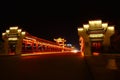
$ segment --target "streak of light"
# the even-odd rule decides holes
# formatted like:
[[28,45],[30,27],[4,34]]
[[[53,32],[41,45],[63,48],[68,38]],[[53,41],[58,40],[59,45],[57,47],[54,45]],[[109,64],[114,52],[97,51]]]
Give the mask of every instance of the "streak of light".
[[59,53],[65,54],[63,53],[68,54],[70,54],[66,52],[66,51],[64,52],[39,52],[29,53],[21,54],[21,56],[27,56],[34,55],[38,55],[51,54],[61,54]]

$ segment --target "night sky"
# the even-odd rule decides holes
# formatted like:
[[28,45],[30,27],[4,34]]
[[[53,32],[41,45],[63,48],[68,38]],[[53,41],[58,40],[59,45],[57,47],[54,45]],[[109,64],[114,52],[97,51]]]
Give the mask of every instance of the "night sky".
[[21,1],[22,2],[16,1],[5,1],[1,3],[0,8],[0,26],[1,32],[3,32],[11,26],[18,26],[32,35],[37,36],[37,37],[53,41],[54,37],[55,38],[61,37],[66,39],[68,41],[65,43],[70,43],[77,47],[77,48],[79,47],[78,40],[78,34],[77,29],[78,27],[82,27],[82,25],[88,23],[88,20],[99,19],[100,19],[104,22],[108,22],[109,25],[115,25],[116,28],[118,28],[120,24],[120,11],[119,7],[120,7],[117,3],[116,5],[117,2],[111,2],[105,1],[107,2],[99,1],[89,1],[85,0],[83,1],[79,1],[75,2],[71,1],[67,2],[63,1],[46,1],[42,2],[38,1],[37,2],[33,1],[25,1],[27,2]]

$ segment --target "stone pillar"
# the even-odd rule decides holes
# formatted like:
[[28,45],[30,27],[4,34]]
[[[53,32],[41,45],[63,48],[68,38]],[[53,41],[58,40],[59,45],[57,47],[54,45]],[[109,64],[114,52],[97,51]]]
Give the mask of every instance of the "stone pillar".
[[85,56],[91,56],[91,43],[89,38],[85,30],[86,29],[81,28],[81,30],[80,28],[78,32],[79,38],[82,37],[83,37],[84,43],[83,41],[84,47],[84,51],[83,51]]
[[2,38],[4,41],[3,45],[4,49],[3,47],[4,51],[4,54],[7,55],[8,55],[9,45],[8,46],[8,41],[7,37],[8,33],[6,32],[7,33],[2,33]]
[[115,30],[114,32],[114,28],[115,27],[111,26],[109,27],[108,27],[104,35],[103,45],[104,47],[105,52],[108,52],[109,50],[110,44],[111,46],[110,41],[110,37],[114,34]]
[[22,37],[20,37],[17,42],[16,47],[16,55],[20,55],[22,50]]
[[6,39],[4,39],[4,45],[5,55],[8,55],[9,49],[8,40]]

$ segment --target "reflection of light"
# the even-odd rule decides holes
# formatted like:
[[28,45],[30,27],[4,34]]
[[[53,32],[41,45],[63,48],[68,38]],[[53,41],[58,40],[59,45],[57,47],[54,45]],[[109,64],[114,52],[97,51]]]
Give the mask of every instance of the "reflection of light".
[[101,53],[95,52],[93,52],[94,57],[95,56],[97,56]]

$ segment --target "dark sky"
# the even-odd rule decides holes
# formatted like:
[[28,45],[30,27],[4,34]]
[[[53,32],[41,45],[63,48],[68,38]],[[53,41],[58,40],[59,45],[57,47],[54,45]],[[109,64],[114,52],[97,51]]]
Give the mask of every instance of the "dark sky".
[[70,43],[78,47],[78,36],[77,29],[78,27],[82,27],[83,24],[88,23],[88,20],[97,19],[101,19],[104,21],[102,22],[107,22],[111,25],[115,25],[119,27],[120,23],[120,11],[119,7],[120,7],[117,3],[118,2],[113,2],[107,1],[105,2],[96,0],[92,1],[83,0],[75,2],[76,1],[59,1],[55,0],[57,1],[46,1],[42,2],[38,1],[25,1],[27,2],[21,1],[7,1],[1,2],[0,7],[0,24],[1,32],[5,31],[9,26],[18,26],[24,30],[35,36],[49,40],[53,40],[55,38],[61,37],[66,39],[68,44],[69,43]]

